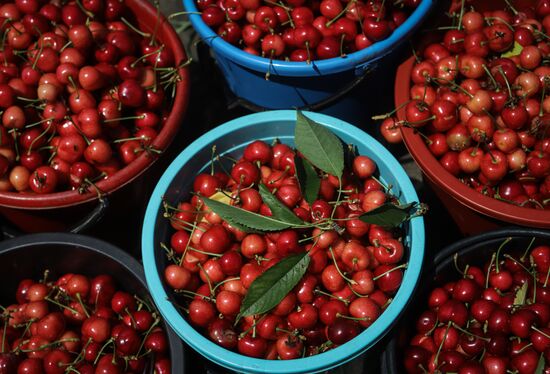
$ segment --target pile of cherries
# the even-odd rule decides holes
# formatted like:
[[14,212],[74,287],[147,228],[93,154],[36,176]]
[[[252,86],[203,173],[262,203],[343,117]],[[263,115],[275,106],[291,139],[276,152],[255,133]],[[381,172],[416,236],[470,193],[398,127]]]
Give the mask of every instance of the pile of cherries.
[[171,374],[171,368],[167,338],[163,329],[159,327],[160,319],[148,302],[118,289],[112,277],[104,274],[91,278],[78,274],[67,273],[54,281],[25,279],[20,282],[15,295],[16,303],[2,308],[0,332],[0,372],[4,374],[61,374],[65,373],[96,374],[101,373],[115,374],[130,373],[141,374],[150,366],[159,374]]
[[116,0],[57,1],[33,0],[17,0],[0,4],[0,153],[0,191],[47,193],[89,187],[90,182],[109,177],[144,153],[159,152],[150,145],[162,129],[170,109],[165,98],[175,86],[179,78],[172,51],[157,41],[154,34],[144,33],[132,25],[133,18],[124,1]]
[[[164,271],[165,282],[172,288],[189,321],[217,344],[245,355],[264,359],[293,359],[316,354],[338,346],[352,339],[376,320],[391,301],[402,281],[406,248],[401,240],[399,229],[387,229],[360,221],[357,217],[364,212],[370,211],[386,202],[393,202],[396,198],[376,179],[376,164],[368,156],[355,156],[352,167],[344,171],[340,197],[338,179],[326,173],[322,178],[317,199],[311,205],[304,199],[295,175],[295,157],[300,157],[295,150],[282,143],[268,144],[262,141],[254,141],[246,146],[242,157],[220,171],[200,174],[195,177],[193,185],[194,194],[190,201],[182,201],[172,208],[165,203],[166,214],[174,230],[169,245],[164,245],[169,261]],[[236,321],[244,297],[256,278],[287,256],[306,251],[310,257],[308,269],[296,286],[270,311],[260,315],[248,315]],[[223,220],[201,203],[201,195],[265,216],[272,216],[271,210],[263,201],[258,189],[258,183],[262,183],[299,218],[312,226],[267,233],[245,233]],[[318,228],[329,221],[333,222],[330,229]]]
[[[403,363],[408,373],[440,373],[452,372],[460,374],[509,373],[525,374],[550,373],[550,245],[539,245],[515,256],[509,255],[504,242],[487,263],[480,266],[469,265],[465,268],[460,279],[446,283],[430,292],[427,303],[429,308],[420,315],[416,322],[416,332],[404,354]],[[542,366],[542,372],[536,369]]]
[[306,61],[327,59],[345,55],[365,48],[376,42],[385,39],[408,18],[411,13],[422,0],[321,0],[288,0],[284,1],[266,0],[197,0],[196,4],[206,25],[211,27],[226,41],[241,48],[246,52],[268,58],[295,61]]
[[547,210],[550,206],[550,130],[550,68],[546,64],[550,51],[550,0],[538,0],[529,8],[519,10],[509,9],[479,12],[468,6],[463,14],[456,12],[453,19],[456,26],[431,36],[433,41],[417,51],[417,59],[411,71],[410,102],[404,103],[403,122],[391,117],[383,121],[381,131],[388,141],[397,142],[401,140],[400,126],[417,128],[423,136],[429,149],[447,171],[480,193],[521,206]]

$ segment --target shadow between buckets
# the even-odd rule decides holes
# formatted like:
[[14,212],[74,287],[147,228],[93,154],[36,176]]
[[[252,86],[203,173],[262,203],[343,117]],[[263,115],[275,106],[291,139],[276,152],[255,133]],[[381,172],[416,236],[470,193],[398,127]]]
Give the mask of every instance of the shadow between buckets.
[[[5,305],[15,302],[15,290],[22,279],[29,278],[37,280],[42,278],[46,269],[50,271],[50,280],[66,273],[79,273],[89,276],[94,276],[100,274],[107,274],[112,276],[119,287],[132,294],[144,295],[148,293],[142,266],[133,258],[118,248],[106,242],[91,237],[66,233],[43,233],[22,236],[0,242],[0,272],[3,276],[0,292],[0,304]],[[181,374],[186,372],[186,364],[182,342],[167,324],[163,322],[163,328],[168,338],[172,370],[172,374]]]
[[403,359],[402,355],[407,345],[414,333],[414,328],[417,318],[425,309],[430,291],[436,286],[442,285],[449,281],[458,279],[459,275],[454,266],[453,257],[457,252],[459,265],[463,267],[467,264],[476,265],[482,265],[489,259],[491,255],[505,239],[511,237],[512,241],[503,249],[515,247],[520,250],[527,248],[533,237],[536,238],[533,246],[550,243],[550,231],[533,228],[509,227],[466,238],[449,245],[436,254],[431,264],[426,264],[425,271],[420,281],[415,293],[412,297],[412,300],[399,323],[396,327],[392,338],[388,343],[382,355],[380,373],[397,374],[406,373],[402,363]]

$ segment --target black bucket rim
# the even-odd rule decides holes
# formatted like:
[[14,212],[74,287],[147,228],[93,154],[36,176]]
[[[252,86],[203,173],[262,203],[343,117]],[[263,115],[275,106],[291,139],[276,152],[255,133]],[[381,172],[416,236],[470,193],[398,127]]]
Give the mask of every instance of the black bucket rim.
[[[138,260],[116,246],[105,241],[97,238],[85,235],[63,232],[48,232],[46,233],[40,233],[28,234],[0,241],[0,255],[5,253],[14,252],[25,247],[39,245],[54,245],[77,246],[104,256],[114,261],[127,270],[137,279],[149,294],[149,290],[145,278],[143,267]],[[184,346],[181,340],[168,324],[162,318],[162,322],[168,339],[172,374],[180,374],[185,372]]]
[[[438,273],[442,268],[447,266],[449,262],[453,261],[454,254],[468,253],[471,248],[484,242],[488,242],[497,239],[503,239],[509,237],[539,237],[550,240],[550,230],[535,228],[515,226],[508,226],[461,239],[445,247],[433,256],[433,262],[423,265],[423,273],[411,301],[426,288],[432,286],[431,281],[432,276]],[[380,365],[381,372],[389,374],[399,374],[398,362],[399,358],[397,344],[397,337],[394,335],[388,342],[382,354]],[[394,329],[398,329],[402,323],[408,311],[404,311],[401,316]],[[408,306],[413,305],[412,301]]]

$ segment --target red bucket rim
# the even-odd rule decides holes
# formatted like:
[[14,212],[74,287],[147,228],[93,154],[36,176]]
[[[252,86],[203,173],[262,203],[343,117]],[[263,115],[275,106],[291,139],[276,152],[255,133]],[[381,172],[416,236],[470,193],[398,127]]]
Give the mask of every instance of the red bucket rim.
[[[460,181],[446,170],[442,166],[429,150],[422,137],[410,128],[401,127],[404,142],[409,152],[424,174],[438,187],[462,204],[477,212],[499,220],[520,225],[545,228],[550,227],[550,211],[521,207],[486,196],[469,187]],[[397,71],[395,83],[395,103],[396,107],[409,100],[410,82],[410,74],[415,61],[414,55],[400,65]],[[397,113],[399,120],[405,120],[405,109],[403,106]]]
[[[0,192],[0,206],[13,208],[34,209],[46,209],[67,207],[95,200],[99,195],[92,189],[82,195],[78,190],[71,190],[42,195],[38,194],[14,192]],[[178,131],[188,106],[190,82],[188,69],[183,67],[178,70],[181,79],[177,86],[171,112],[160,132],[151,145],[156,149],[164,151],[170,144]],[[128,184],[148,169],[158,158],[157,154],[144,152],[134,161],[121,169],[113,175],[96,183],[96,185],[102,193],[109,194]],[[187,60],[187,56],[182,45],[179,37],[173,28],[164,16],[160,13],[160,25],[158,31],[158,37],[163,43],[171,48],[175,58],[176,64]],[[146,0],[125,0],[126,4],[132,12],[140,15],[136,18],[142,27],[149,29],[156,23],[148,24],[146,20],[157,19],[158,15],[157,9]]]

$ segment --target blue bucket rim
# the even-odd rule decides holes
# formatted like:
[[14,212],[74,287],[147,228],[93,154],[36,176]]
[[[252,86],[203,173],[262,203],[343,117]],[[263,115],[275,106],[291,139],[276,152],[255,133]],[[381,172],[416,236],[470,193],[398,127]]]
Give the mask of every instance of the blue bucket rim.
[[[251,114],[227,122],[209,131],[197,139],[181,152],[163,174],[153,192],[147,207],[142,230],[142,255],[147,283],[154,301],[165,320],[182,339],[194,349],[215,363],[239,372],[268,373],[287,373],[318,372],[335,367],[353,359],[375,344],[393,325],[410,300],[419,278],[424,256],[425,237],[423,216],[410,220],[411,244],[409,262],[399,289],[393,300],[376,321],[355,338],[341,346],[318,355],[292,360],[267,360],[248,357],[228,350],[216,344],[200,333],[186,321],[169,299],[161,280],[155,259],[155,247],[154,236],[156,220],[161,212],[162,197],[179,171],[194,155],[202,150],[206,144],[210,144],[236,130],[261,125],[268,125],[273,122],[296,120],[296,110],[279,110]],[[419,201],[411,181],[400,164],[387,149],[372,137],[353,125],[330,116],[311,112],[303,112],[310,118],[330,128],[342,132],[356,140],[356,144],[363,143],[377,153],[399,182],[404,202]]]
[[291,76],[314,76],[326,74],[332,74],[347,70],[354,69],[366,63],[383,56],[388,53],[420,25],[435,4],[435,0],[422,0],[419,5],[403,24],[398,27],[387,39],[377,42],[362,50],[351,53],[344,57],[339,57],[323,60],[317,60],[310,63],[274,60],[250,54],[227,42],[220,37],[208,26],[202,20],[201,15],[192,12],[199,12],[195,5],[194,0],[183,0],[184,7],[189,14],[189,18],[193,26],[203,40],[217,52],[220,58],[228,58],[241,65],[258,72],[265,73],[270,69],[272,75]]

